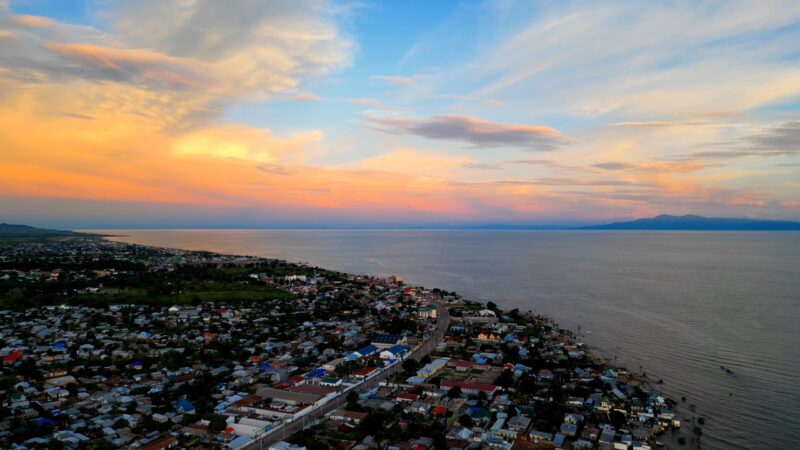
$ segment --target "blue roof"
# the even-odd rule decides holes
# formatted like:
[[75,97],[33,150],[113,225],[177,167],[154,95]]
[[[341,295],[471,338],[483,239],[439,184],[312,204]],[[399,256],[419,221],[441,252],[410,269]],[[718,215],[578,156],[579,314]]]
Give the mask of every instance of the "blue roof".
[[318,378],[322,377],[326,375],[327,371],[321,368],[319,368],[311,371],[305,374],[304,376],[308,378]]
[[173,404],[173,408],[179,411],[191,411],[195,409],[194,405],[189,401],[185,399],[180,399],[182,400],[175,401],[171,404]]
[[401,339],[400,336],[396,335],[388,334],[385,334],[378,336],[371,341],[386,344],[393,344],[397,342],[397,341]]
[[267,364],[264,364],[260,366],[260,369],[266,371],[271,370],[271,366]]
[[58,342],[54,344],[54,348],[57,349],[63,349],[65,348],[65,344],[62,342]]
[[406,346],[401,344],[398,344],[387,349],[385,350],[395,355],[404,353],[408,351],[409,347]]
[[52,419],[48,418],[39,418],[34,421],[34,423],[38,426],[50,425],[54,426],[56,425],[56,421]]
[[380,349],[374,345],[370,344],[356,351],[363,356],[368,356],[375,353]]
[[245,446],[246,445],[251,442],[251,438],[246,436],[237,436],[227,444],[233,450],[235,450]]

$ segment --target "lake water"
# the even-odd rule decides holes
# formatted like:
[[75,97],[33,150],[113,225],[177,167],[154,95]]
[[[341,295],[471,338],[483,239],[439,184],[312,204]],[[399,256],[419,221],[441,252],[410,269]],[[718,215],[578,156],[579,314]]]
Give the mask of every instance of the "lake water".
[[706,418],[702,448],[800,448],[800,385],[800,233],[724,232],[536,231],[239,230],[113,231],[107,233],[123,235],[112,239],[150,245],[259,256],[306,262],[336,270],[377,275],[397,274],[410,283],[456,291],[469,299],[493,301],[502,307],[536,311],[577,332],[579,325],[585,342],[599,353],[637,372],[641,366],[651,380],[663,379],[662,391],[679,401],[683,395]]

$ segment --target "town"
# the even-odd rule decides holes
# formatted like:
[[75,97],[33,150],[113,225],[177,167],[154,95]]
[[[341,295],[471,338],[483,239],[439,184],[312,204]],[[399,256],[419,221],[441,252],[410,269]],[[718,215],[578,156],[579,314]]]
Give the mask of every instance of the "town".
[[503,311],[493,303],[468,302],[453,292],[409,286],[399,278],[352,275],[285,261],[129,245],[96,238],[67,238],[0,242],[0,447],[16,449],[58,448],[69,449],[136,448],[150,450],[174,448],[310,450],[383,448],[408,450],[447,449],[644,449],[699,440],[702,422],[687,424],[675,412],[675,403],[653,390],[641,377],[593,355],[575,335],[530,312]]

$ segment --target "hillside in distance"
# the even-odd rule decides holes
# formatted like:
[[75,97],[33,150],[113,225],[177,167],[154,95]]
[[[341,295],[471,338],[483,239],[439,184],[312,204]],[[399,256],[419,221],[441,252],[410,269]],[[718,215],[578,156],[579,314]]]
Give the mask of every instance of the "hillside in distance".
[[779,220],[768,220],[741,218],[718,218],[689,215],[678,216],[662,214],[655,217],[638,219],[631,221],[581,227],[580,229],[589,230],[709,230],[772,231],[800,231],[800,222]]
[[0,223],[0,239],[5,238],[38,238],[61,237],[86,237],[99,236],[93,234],[76,232],[67,230],[59,230],[38,228],[27,225]]

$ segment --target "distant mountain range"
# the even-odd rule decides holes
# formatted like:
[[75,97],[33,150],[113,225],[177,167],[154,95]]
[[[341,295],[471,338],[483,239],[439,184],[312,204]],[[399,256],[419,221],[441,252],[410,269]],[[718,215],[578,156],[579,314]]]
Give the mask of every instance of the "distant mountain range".
[[0,223],[0,238],[33,238],[56,237],[84,237],[99,236],[93,234],[76,232],[65,230],[58,230],[37,228],[32,226],[14,224]]
[[[689,215],[678,216],[662,214],[651,218],[642,218],[630,221],[595,225],[581,226],[541,224],[503,224],[431,226],[424,226],[386,227],[386,229],[410,229],[433,230],[440,229],[463,230],[625,230],[667,230],[752,231],[800,231],[800,222],[794,221],[739,218],[718,218]],[[106,236],[106,235],[60,230],[38,228],[31,226],[0,223],[0,238],[92,237]],[[360,229],[357,227],[341,227],[332,229]],[[289,227],[285,229],[300,229],[303,227]]]
[[781,231],[800,230],[800,222],[776,220],[767,220],[740,218],[714,218],[692,215],[676,216],[664,214],[655,217],[638,219],[631,221],[581,227],[578,229],[589,230],[718,230]]

